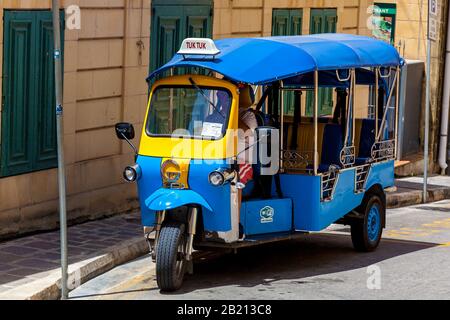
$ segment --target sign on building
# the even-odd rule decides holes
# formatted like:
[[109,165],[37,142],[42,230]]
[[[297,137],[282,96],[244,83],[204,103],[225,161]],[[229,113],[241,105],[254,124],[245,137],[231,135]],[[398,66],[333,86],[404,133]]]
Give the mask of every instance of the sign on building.
[[437,39],[438,31],[438,20],[440,8],[439,4],[439,0],[429,0],[428,25],[428,39],[434,41],[438,40]]
[[397,11],[396,4],[388,3],[374,3],[372,15],[372,25],[371,29],[372,31],[372,35],[378,39],[382,40],[393,45],[394,43],[395,37],[396,15]]

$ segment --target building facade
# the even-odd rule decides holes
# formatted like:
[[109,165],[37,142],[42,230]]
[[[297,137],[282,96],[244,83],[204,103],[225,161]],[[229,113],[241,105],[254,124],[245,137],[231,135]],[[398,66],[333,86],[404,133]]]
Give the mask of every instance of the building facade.
[[[404,58],[414,60],[426,61],[427,39],[428,7],[428,0],[380,0],[373,3],[379,6],[386,12],[387,17],[392,19],[392,43],[399,48],[400,53]],[[448,20],[448,0],[438,0],[440,14],[438,18],[437,29],[437,40],[432,42],[431,47],[430,97],[430,121],[429,152],[430,156],[429,169],[432,172],[440,172],[437,160],[441,119],[441,111],[443,92],[443,81],[445,61],[446,31]],[[424,80],[422,92],[423,92],[419,134],[421,147],[423,147],[424,139],[424,126],[425,86]],[[414,159],[419,160],[416,172],[421,170],[421,160],[424,156],[420,155]]]
[[[138,209],[136,186],[122,182],[122,169],[133,161],[133,152],[125,143],[115,139],[114,124],[123,121],[133,123],[137,132],[141,130],[146,107],[147,91],[146,77],[149,71],[165,63],[179,47],[184,37],[254,37],[276,35],[292,35],[327,32],[336,32],[371,35],[367,22],[370,15],[367,9],[374,1],[363,0],[139,0],[61,0],[62,18],[71,19],[71,4],[81,8],[81,29],[71,29],[63,25],[64,81],[64,142],[66,161],[69,223],[79,222],[121,212]],[[0,58],[3,63],[1,88],[3,99],[0,122],[1,140],[0,167],[0,238],[16,236],[27,232],[56,228],[58,224],[58,203],[52,72],[52,48],[49,10],[51,6],[51,0],[3,0],[0,5],[0,14],[3,18],[0,33]],[[396,35],[402,30],[401,23],[409,18],[397,15]]]

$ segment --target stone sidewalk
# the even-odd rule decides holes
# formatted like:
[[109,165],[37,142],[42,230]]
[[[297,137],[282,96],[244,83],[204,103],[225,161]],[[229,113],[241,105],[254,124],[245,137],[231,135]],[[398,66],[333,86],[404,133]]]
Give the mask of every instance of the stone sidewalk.
[[[84,282],[96,275],[130,259],[136,258],[149,250],[144,240],[139,213],[131,213],[72,226],[68,228],[69,273],[74,273],[72,283]],[[54,231],[27,236],[0,243],[0,299],[41,299],[45,298],[54,299],[59,297],[59,291],[56,283],[60,278],[60,254],[59,231]]]
[[[144,239],[139,214],[136,212],[81,224],[69,227],[68,231],[69,273],[69,283],[80,284],[120,264],[138,257],[148,252],[148,247]],[[0,243],[0,299],[57,299],[60,293],[58,285],[60,278],[60,264],[59,231],[52,231],[28,236]],[[391,208],[418,204],[422,202],[422,190],[423,186],[421,177],[396,179],[396,186],[395,191],[387,193],[387,206]],[[428,201],[436,201],[450,198],[450,176],[436,176],[429,178]]]

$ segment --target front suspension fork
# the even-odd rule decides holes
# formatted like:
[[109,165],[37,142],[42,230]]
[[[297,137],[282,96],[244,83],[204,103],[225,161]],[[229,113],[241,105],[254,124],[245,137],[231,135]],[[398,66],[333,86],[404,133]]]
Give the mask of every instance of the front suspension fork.
[[155,230],[155,236],[153,246],[151,245],[151,241],[147,234],[147,242],[149,246],[152,259],[153,262],[156,262],[156,255],[157,245],[159,240],[159,236],[161,228],[161,226],[164,220],[166,212],[164,209],[160,214],[157,214],[157,218]]
[[[194,238],[196,231],[196,227],[198,212],[198,208],[192,206],[188,221],[187,239],[186,248],[186,257],[185,257],[187,261],[192,261],[193,244]],[[149,245],[151,255],[153,262],[156,262],[156,252],[158,244],[161,227],[163,222],[165,218],[166,211],[165,210],[158,214],[157,217],[155,232],[155,236],[153,246],[152,246],[149,238],[147,234],[147,241]]]
[[188,233],[187,243],[186,254],[186,260],[190,261],[192,260],[193,242],[196,231],[197,216],[198,208],[192,206],[191,211],[189,218]]

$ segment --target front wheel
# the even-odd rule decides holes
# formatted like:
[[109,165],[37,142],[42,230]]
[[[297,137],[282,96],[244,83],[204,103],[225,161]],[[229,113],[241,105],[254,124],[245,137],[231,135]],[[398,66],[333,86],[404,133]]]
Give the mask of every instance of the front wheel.
[[361,220],[353,222],[351,225],[351,236],[354,248],[358,251],[367,252],[375,250],[379,244],[381,238],[383,225],[382,219],[383,219],[385,212],[385,206],[381,199],[378,195],[370,195],[363,203],[361,207],[361,213],[365,216]]
[[161,229],[156,250],[156,275],[158,287],[163,291],[174,291],[180,288],[182,284],[187,265],[185,257],[186,257],[186,247],[185,224],[178,222],[171,222],[163,225]]

